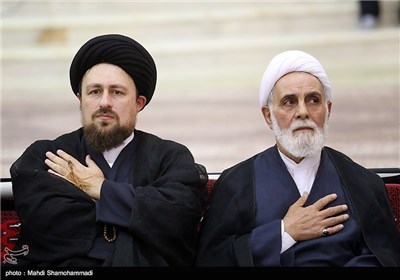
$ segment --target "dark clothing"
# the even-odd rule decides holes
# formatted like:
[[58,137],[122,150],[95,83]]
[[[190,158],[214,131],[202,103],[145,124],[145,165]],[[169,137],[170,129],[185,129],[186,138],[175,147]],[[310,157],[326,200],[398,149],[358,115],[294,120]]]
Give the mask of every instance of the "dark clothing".
[[367,1],[361,0],[363,1],[359,1],[359,3],[360,9],[359,7],[360,17],[361,17],[365,15],[371,15],[377,18],[379,18],[380,14],[380,5],[379,1]]
[[344,223],[344,229],[328,238],[318,238],[300,242],[291,247],[281,254],[281,220],[285,215],[288,209],[288,205],[295,203],[300,197],[299,191],[284,163],[277,149],[269,149],[258,155],[254,161],[255,174],[256,212],[256,227],[252,232],[250,240],[254,266],[349,266],[379,266],[377,259],[369,250],[364,241],[357,223],[357,218],[351,200],[347,194],[333,163],[325,151],[321,153],[321,159],[317,174],[307,200],[304,206],[308,206],[314,203],[319,199],[331,193],[337,193],[337,199],[330,203],[328,207],[344,204],[349,206],[347,213],[351,218]]
[[[15,250],[27,244],[30,252],[24,257],[18,256],[19,265],[58,266],[91,266],[95,265],[130,266],[192,266],[197,252],[198,234],[196,230],[204,204],[205,192],[204,178],[201,177],[192,155],[186,147],[176,142],[161,139],[151,134],[136,130],[134,139],[124,149],[112,167],[121,165],[116,174],[114,168],[104,171],[105,175],[110,177],[104,181],[101,192],[101,199],[95,202],[84,192],[67,181],[48,172],[48,167],[44,163],[46,151],[56,153],[56,149],[62,149],[84,164],[86,155],[91,154],[92,159],[103,169],[109,168],[106,162],[87,149],[81,128],[71,133],[63,135],[54,140],[42,140],[34,142],[10,168],[16,211],[22,223],[20,237]],[[96,248],[108,245],[97,243],[102,234],[104,223],[111,223],[117,227],[117,238],[112,244],[110,250],[110,259],[105,263],[100,259],[88,257],[89,253],[93,256],[100,256]],[[123,210],[120,218],[116,209]],[[126,215],[128,220],[122,219]],[[130,174],[127,179],[124,175]],[[118,182],[112,181],[122,179]]]
[[[375,265],[377,260],[384,266],[400,266],[400,233],[396,227],[393,214],[382,178],[354,162],[343,154],[328,147],[323,148],[321,162],[307,204],[314,202],[326,194],[339,191],[337,201],[330,205],[348,203],[350,219],[344,225],[346,229],[341,233],[327,237],[298,242],[280,255],[281,243],[280,220],[284,217],[290,205],[298,199],[300,195],[275,146],[274,146],[224,171],[215,183],[213,197],[207,209],[201,231],[199,250],[196,266],[312,266],[340,266]],[[264,176],[260,170],[260,158],[265,164],[265,172],[270,176]],[[261,180],[269,191],[262,194],[260,184]],[[348,244],[342,239],[332,242],[339,237],[345,238],[353,244]],[[329,260],[329,252],[319,252],[319,250],[329,250],[333,256]],[[293,187],[297,193],[286,190],[281,189]],[[259,211],[269,216],[261,219]],[[337,184],[332,189],[328,188],[330,184]],[[282,209],[279,201],[286,204]],[[285,190],[290,198],[286,200]],[[346,246],[352,252],[346,253]],[[264,194],[264,199],[258,196]]]

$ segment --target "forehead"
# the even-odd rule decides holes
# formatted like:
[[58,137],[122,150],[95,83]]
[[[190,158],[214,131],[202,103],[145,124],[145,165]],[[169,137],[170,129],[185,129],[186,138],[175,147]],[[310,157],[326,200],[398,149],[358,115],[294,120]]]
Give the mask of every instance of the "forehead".
[[130,75],[127,74],[123,69],[118,66],[111,64],[106,63],[103,63],[95,65],[93,67],[87,70],[83,77],[82,82],[87,81],[85,82],[89,82],[96,81],[94,82],[104,81],[104,82],[112,80],[116,80],[120,82],[125,82],[129,83],[133,82],[133,80]]
[[280,94],[291,94],[310,91],[317,92],[323,94],[323,87],[321,82],[316,77],[309,73],[303,72],[292,72],[287,74],[282,77],[276,82],[275,87]]

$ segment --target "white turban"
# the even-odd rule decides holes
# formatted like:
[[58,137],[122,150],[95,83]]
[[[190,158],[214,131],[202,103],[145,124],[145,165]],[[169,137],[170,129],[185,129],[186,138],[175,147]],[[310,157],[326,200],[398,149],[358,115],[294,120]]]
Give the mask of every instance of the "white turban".
[[277,81],[286,74],[293,72],[306,72],[315,76],[322,83],[327,100],[330,100],[331,96],[331,86],[327,74],[317,59],[310,55],[302,51],[296,50],[288,50],[277,55],[272,59],[264,73],[261,82],[259,94],[259,99],[261,107],[266,105],[269,96]]

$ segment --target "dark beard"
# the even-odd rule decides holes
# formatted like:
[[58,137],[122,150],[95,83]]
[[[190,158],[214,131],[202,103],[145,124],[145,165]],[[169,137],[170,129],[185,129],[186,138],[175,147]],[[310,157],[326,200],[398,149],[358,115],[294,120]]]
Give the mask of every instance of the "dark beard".
[[124,140],[130,136],[133,132],[131,128],[127,127],[123,127],[119,125],[115,126],[111,129],[106,131],[101,131],[103,130],[97,128],[93,123],[83,127],[83,132],[86,139],[88,145],[94,150],[98,152],[103,152],[111,149],[117,147],[122,144]]

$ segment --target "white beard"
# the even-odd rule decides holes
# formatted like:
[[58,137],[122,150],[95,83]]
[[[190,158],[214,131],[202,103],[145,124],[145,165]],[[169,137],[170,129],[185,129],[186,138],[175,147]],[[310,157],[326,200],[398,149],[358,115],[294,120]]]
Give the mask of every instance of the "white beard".
[[[288,129],[281,129],[278,124],[276,119],[271,109],[271,116],[272,126],[277,140],[285,150],[295,157],[303,158],[313,154],[319,150],[323,148],[327,136],[328,126],[328,109],[326,115],[325,122],[323,128],[319,128],[314,122],[308,119],[302,120],[294,120]],[[292,132],[299,127],[305,127],[303,126],[309,127],[315,129],[312,131],[308,130],[306,131],[299,131],[295,132],[296,136]]]

